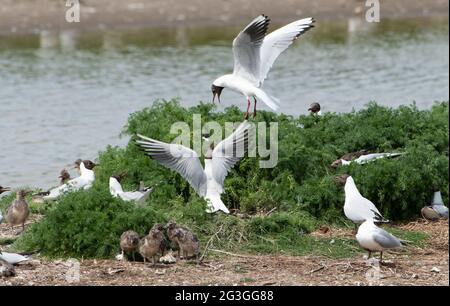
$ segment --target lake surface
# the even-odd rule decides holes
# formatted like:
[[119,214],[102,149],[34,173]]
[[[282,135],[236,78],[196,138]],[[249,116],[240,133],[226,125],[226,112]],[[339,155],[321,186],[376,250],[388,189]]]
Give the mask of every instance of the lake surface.
[[[201,101],[211,101],[210,85],[215,78],[232,70],[231,41],[242,27],[228,28],[207,28],[133,29],[87,32],[45,32],[29,34],[13,34],[0,37],[0,185],[15,187],[29,186],[46,188],[56,184],[59,171],[80,157],[94,159],[107,144],[122,145],[128,141],[118,136],[129,114],[151,105],[155,99],[180,97],[182,105],[191,106]],[[440,19],[407,19],[383,20],[378,24],[369,24],[353,18],[345,22],[321,23],[303,36],[279,57],[263,87],[270,93],[281,99],[281,112],[296,115],[306,113],[310,102],[319,101],[324,111],[343,112],[359,109],[372,100],[384,105],[393,106],[415,102],[420,109],[430,108],[434,101],[449,100],[449,37],[448,18]],[[245,98],[224,89],[220,109],[235,103],[245,110]],[[267,109],[259,102],[259,109]]]

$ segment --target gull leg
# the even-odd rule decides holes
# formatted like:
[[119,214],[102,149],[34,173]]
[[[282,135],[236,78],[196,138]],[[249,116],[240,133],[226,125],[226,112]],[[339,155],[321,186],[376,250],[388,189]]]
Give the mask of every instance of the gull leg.
[[366,259],[370,259],[371,255],[371,251],[369,251],[368,254],[368,258]]
[[380,263],[382,263],[383,252],[381,250],[380,255]]
[[253,117],[256,117],[257,112],[256,108],[257,104],[257,101],[255,97],[253,97],[254,101],[254,108]]
[[248,102],[247,110],[244,116],[244,119],[247,120],[249,115],[250,104],[251,104],[249,97],[247,100]]

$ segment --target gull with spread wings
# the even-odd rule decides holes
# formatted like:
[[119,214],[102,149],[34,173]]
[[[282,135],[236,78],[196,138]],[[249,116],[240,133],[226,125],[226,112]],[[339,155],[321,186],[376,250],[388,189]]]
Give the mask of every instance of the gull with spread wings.
[[204,158],[205,168],[203,168],[198,155],[195,151],[179,144],[169,144],[143,136],[138,134],[136,142],[144,151],[147,155],[164,166],[180,174],[192,187],[196,192],[208,202],[207,212],[213,213],[220,210],[226,213],[230,213],[228,209],[221,200],[220,196],[224,191],[224,181],[229,171],[244,155],[249,145],[248,139],[249,131],[255,127],[246,120],[238,126],[234,132],[214,147],[212,142]]
[[277,57],[285,50],[302,34],[313,27],[314,18],[306,18],[295,21],[272,32],[266,35],[270,20],[267,16],[261,15],[256,18],[243,30],[238,35],[233,42],[234,68],[233,73],[224,75],[216,79],[213,83],[211,88],[213,95],[213,103],[217,95],[220,103],[220,96],[223,88],[228,88],[245,96],[248,103],[247,110],[245,117],[247,120],[250,107],[250,98],[253,97],[254,101],[254,111],[253,116],[256,116],[256,104],[258,99],[275,111],[279,108],[279,100],[266,93],[261,87]]

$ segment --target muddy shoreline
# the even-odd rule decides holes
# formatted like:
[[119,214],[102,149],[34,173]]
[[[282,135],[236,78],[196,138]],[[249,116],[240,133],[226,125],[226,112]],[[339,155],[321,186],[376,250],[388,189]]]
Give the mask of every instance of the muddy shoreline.
[[[301,0],[285,0],[274,5],[272,0],[207,0],[188,0],[184,1],[174,0],[139,0],[129,1],[107,0],[80,0],[81,12],[79,23],[68,23],[65,19],[65,14],[67,9],[65,0],[24,0],[20,1],[8,0],[0,0],[0,33],[27,33],[48,30],[54,31],[67,29],[82,30],[109,29],[133,27],[219,26],[241,25],[260,13],[266,13],[274,23],[281,23],[294,19],[312,16],[319,20],[340,20],[352,17],[364,17],[366,10],[365,1],[333,0],[319,0],[315,1]],[[445,0],[430,0],[426,1],[412,0],[382,0],[380,14],[381,18],[448,17],[449,2]]]

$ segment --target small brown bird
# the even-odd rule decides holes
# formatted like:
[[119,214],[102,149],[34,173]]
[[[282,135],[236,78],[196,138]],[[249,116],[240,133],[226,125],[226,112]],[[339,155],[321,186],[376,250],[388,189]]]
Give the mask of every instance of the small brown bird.
[[199,241],[197,237],[189,230],[188,230],[180,228],[176,231],[175,236],[176,238],[180,249],[183,254],[183,259],[187,259],[191,257],[195,257],[198,261],[199,255]]
[[165,250],[166,246],[166,242],[165,237],[163,231],[163,226],[160,224],[155,224],[150,231],[148,235],[143,238],[140,242],[139,251],[144,259],[145,264],[146,260],[151,258],[153,265],[155,265],[159,254],[163,257]]
[[0,194],[2,194],[3,193],[12,190],[8,187],[4,187],[0,186]]
[[71,179],[69,172],[65,169],[61,170],[59,178],[60,180],[60,185],[62,185],[66,183],[67,183],[67,181]]
[[131,230],[130,230],[123,233],[120,238],[120,246],[122,253],[122,258],[124,258],[124,253],[125,251],[130,252],[132,252],[132,257],[134,262],[135,260],[135,251],[137,251],[139,246],[139,237],[137,233]]
[[16,199],[7,210],[6,217],[7,222],[12,226],[18,225],[22,224],[22,231],[24,231],[25,227],[24,225],[30,213],[28,204],[25,198],[26,195],[30,193],[30,192],[23,190],[18,190]]
[[80,165],[83,160],[79,158],[80,159],[77,159],[74,163],[74,169],[76,169],[79,175],[81,175],[80,166]]
[[175,221],[169,221],[166,226],[167,230],[168,237],[169,239],[177,249],[178,251],[178,258],[180,258],[180,254],[181,250],[179,244],[177,236],[176,236],[178,231],[180,231],[180,226],[177,225]]

